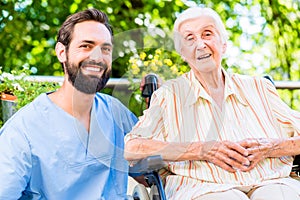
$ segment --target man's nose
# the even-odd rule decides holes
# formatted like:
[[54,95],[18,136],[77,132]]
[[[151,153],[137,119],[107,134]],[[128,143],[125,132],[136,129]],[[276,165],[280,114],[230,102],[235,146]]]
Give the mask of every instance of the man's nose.
[[90,59],[95,61],[97,62],[102,61],[103,57],[102,56],[102,52],[100,47],[98,46],[94,48],[91,53],[89,57]]

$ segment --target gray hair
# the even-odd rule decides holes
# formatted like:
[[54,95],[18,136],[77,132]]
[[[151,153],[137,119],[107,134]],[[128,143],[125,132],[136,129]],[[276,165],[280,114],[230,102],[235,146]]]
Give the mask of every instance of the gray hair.
[[180,55],[181,43],[181,36],[179,32],[180,25],[185,21],[188,20],[198,18],[205,15],[205,16],[209,16],[214,19],[216,27],[220,34],[222,42],[225,43],[228,39],[228,34],[225,28],[224,24],[219,15],[217,12],[210,8],[198,7],[192,7],[187,9],[180,14],[175,21],[173,30],[174,38],[174,43],[175,49]]

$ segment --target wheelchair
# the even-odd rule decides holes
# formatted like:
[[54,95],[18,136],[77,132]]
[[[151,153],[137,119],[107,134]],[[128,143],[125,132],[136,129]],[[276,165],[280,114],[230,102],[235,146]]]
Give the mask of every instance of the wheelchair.
[[138,173],[144,175],[144,178],[147,183],[149,187],[149,189],[147,189],[144,185],[140,184],[137,184],[134,189],[133,192],[132,196],[134,200],[166,200],[163,183],[158,171],[167,165],[166,164],[160,155],[156,155],[154,156],[150,156],[141,160],[137,162],[134,166],[130,167],[129,172],[132,173]]
[[[154,156],[150,156],[139,161],[136,164],[129,168],[129,173],[139,173],[144,175],[145,180],[150,188],[150,192],[149,193],[145,186],[141,184],[137,184],[134,189],[132,196],[134,200],[166,200],[166,196],[164,191],[164,187],[162,179],[159,174],[159,170],[167,165],[159,154]],[[151,75],[151,77],[146,78],[146,84],[143,92],[141,96],[151,98],[152,93],[157,89],[157,79]],[[292,170],[290,176],[300,181],[300,155],[296,155],[294,160]],[[262,76],[271,81],[275,85],[273,80],[269,75]],[[149,106],[150,99],[149,98],[148,105]]]

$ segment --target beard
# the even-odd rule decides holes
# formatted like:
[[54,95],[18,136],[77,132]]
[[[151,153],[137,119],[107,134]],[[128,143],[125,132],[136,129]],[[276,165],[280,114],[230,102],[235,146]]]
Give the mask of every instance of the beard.
[[[81,92],[85,93],[86,94],[95,94],[95,93],[100,91],[104,88],[110,77],[111,73],[111,71],[106,64],[102,62],[98,63],[91,61],[86,60],[82,62],[81,62],[77,65],[73,63],[69,62],[69,58],[67,56],[66,67],[66,72],[68,75],[68,79],[75,88]],[[82,67],[86,64],[90,64],[100,66],[104,71],[101,77],[96,76],[94,75],[85,75],[82,71]]]

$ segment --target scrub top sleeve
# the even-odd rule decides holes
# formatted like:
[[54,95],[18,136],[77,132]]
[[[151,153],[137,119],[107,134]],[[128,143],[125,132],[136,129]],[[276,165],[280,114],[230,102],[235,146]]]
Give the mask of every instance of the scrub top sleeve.
[[3,128],[0,132],[0,199],[4,199],[8,200],[13,199],[17,199],[21,197],[22,191],[24,191],[30,178],[30,173],[32,165],[31,162],[31,157],[30,148],[27,140],[25,136],[19,132],[10,129],[4,130]]

